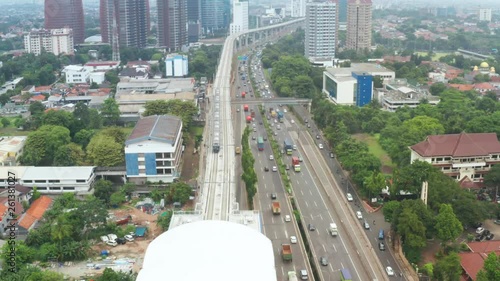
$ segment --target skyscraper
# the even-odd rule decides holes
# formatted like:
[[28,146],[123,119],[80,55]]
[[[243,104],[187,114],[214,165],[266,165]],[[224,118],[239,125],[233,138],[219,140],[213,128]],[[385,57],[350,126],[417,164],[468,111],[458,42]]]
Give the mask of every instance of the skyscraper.
[[339,23],[346,23],[347,21],[347,4],[348,0],[338,0],[338,19]]
[[230,11],[230,0],[201,0],[201,4],[202,26],[205,32],[212,32],[219,29],[226,29],[229,27]]
[[149,0],[100,0],[100,15],[101,33],[103,42],[113,44],[113,17],[115,17],[118,33],[118,39],[121,46],[136,47],[145,47],[147,42],[147,34],[149,30],[148,23],[148,13],[147,9]]
[[188,45],[187,20],[187,4],[185,0],[157,0],[158,16],[158,43],[160,47],[165,47],[169,52],[181,50],[183,46]]
[[306,0],[291,0],[291,17],[305,17],[306,4]]
[[45,29],[59,29],[68,27],[73,29],[73,39],[75,44],[83,43],[85,38],[84,29],[84,20],[82,0],[45,0],[44,10],[45,24]]
[[372,14],[372,0],[348,0],[347,27],[346,48],[351,49],[358,50],[369,49],[371,46],[371,38],[372,32],[371,28]]
[[248,30],[249,29],[249,25],[248,4],[249,6],[248,0],[233,0],[233,13],[232,22],[230,25],[230,33],[232,34],[237,33]]
[[201,33],[201,0],[187,0],[187,8],[188,14],[187,12],[188,30],[188,42],[190,43],[197,42]]
[[337,8],[335,2],[310,2],[306,4],[306,18],[305,41],[305,55],[309,60],[320,59],[333,59],[335,55],[337,39]]

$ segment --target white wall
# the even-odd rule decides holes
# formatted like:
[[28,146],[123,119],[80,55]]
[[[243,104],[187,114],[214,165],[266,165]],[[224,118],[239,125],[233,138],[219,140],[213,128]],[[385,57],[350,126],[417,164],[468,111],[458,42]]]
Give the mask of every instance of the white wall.
[[159,152],[166,153],[174,153],[175,151],[175,147],[174,147],[169,144],[151,140],[152,141],[145,141],[138,143],[127,145],[125,148],[125,153],[161,153]]
[[91,72],[90,75],[89,80],[90,78],[90,83],[92,83],[94,82],[98,84],[102,84],[105,80],[105,72]]
[[353,81],[348,81],[337,83],[337,101],[336,99],[337,104],[348,105],[353,105],[355,104],[354,99],[354,90],[356,85],[356,81],[352,80]]

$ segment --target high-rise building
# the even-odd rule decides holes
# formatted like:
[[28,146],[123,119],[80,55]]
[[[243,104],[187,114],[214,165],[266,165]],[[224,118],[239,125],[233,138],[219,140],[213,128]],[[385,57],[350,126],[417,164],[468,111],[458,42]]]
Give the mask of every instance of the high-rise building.
[[191,43],[197,42],[201,33],[201,0],[187,0],[187,8],[188,14],[187,12],[188,30],[188,42]]
[[169,52],[178,51],[188,44],[187,21],[187,4],[185,0],[157,0],[158,18],[158,43],[160,47],[165,47]]
[[44,10],[45,24],[45,29],[52,29],[71,28],[73,31],[73,39],[75,44],[83,43],[85,39],[84,28],[84,17],[82,0],[45,0]]
[[38,30],[34,30],[24,35],[24,48],[27,53],[32,53],[38,56],[43,51],[47,52],[52,53],[57,56],[61,54],[74,54],[73,30],[69,28],[64,28],[62,29],[54,29],[48,30],[44,29]]
[[333,59],[335,55],[337,39],[337,8],[335,2],[310,2],[306,4],[306,18],[305,41],[305,56],[312,61],[316,59]]
[[348,0],[347,27],[346,48],[351,49],[358,50],[369,49],[371,46],[372,29],[371,31],[372,23],[372,0]]
[[249,29],[249,20],[248,7],[249,9],[248,3],[249,5],[248,0],[233,0],[233,19],[231,24],[230,25],[230,34],[238,33]]
[[338,19],[339,23],[346,23],[347,21],[347,4],[348,0],[338,0]]
[[219,29],[226,29],[229,27],[230,15],[230,0],[201,0],[201,4],[202,26],[205,33],[212,32]]
[[482,21],[486,21],[491,22],[492,18],[492,9],[479,9],[479,20]]
[[100,15],[101,33],[103,42],[113,44],[113,17],[115,17],[118,33],[118,39],[121,46],[136,47],[145,47],[147,42],[147,35],[149,30],[148,23],[148,13],[147,9],[149,0],[100,0]]
[[291,17],[305,17],[306,4],[306,0],[291,0]]

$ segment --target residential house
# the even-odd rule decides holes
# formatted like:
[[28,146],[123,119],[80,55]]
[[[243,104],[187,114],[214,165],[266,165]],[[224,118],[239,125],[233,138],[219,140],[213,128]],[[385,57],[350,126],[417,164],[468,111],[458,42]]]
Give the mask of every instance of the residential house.
[[491,252],[495,252],[498,257],[500,254],[500,240],[490,240],[492,241],[475,242],[471,242],[467,244],[470,252],[462,252],[458,254],[460,257],[460,263],[463,269],[462,276],[462,280],[476,280],[478,272],[482,269],[484,265],[484,261]]
[[149,75],[149,74],[146,70],[134,68],[124,68],[119,74],[118,76],[121,78],[129,78],[139,80],[144,80],[148,79]]
[[474,90],[475,90],[481,94],[483,95],[491,91],[495,91],[496,89],[492,84],[487,82],[482,82],[484,83],[478,83],[474,84]]
[[84,66],[78,65],[69,65],[64,68],[62,72],[65,74],[66,82],[66,83],[71,84],[77,84],[88,83],[89,81],[90,71],[86,68]]
[[[500,163],[500,144],[495,133],[462,133],[460,134],[434,135],[428,137],[423,141],[410,147],[411,155],[411,162],[418,160],[427,162],[441,170],[445,174],[462,183],[473,182],[472,188],[479,188],[483,186],[484,177],[493,165]],[[471,188],[470,183],[465,186],[461,186]],[[468,181],[463,179],[468,177]]]
[[53,201],[50,197],[46,196],[42,196],[34,201],[31,205],[27,212],[22,215],[19,220],[18,227],[19,227],[18,232],[21,235],[26,234],[35,227],[37,223],[41,220],[46,211],[48,210],[51,205]]
[[180,169],[181,157],[183,149],[182,138],[182,120],[178,117],[170,115],[156,115],[142,118],[138,121],[131,134],[125,143],[125,154],[127,178],[132,182],[139,184],[144,184],[147,182],[172,182],[180,176]]
[[14,195],[15,197],[15,201],[20,203],[25,202],[29,203],[31,198],[32,198],[32,188],[28,187],[18,184],[17,183],[14,187],[15,192],[11,192],[11,189],[7,188],[0,188],[0,199],[3,198],[8,198],[8,195]]
[[0,138],[0,166],[15,166],[18,164],[18,160],[22,153],[23,153],[23,149],[27,138],[26,136],[4,136]]

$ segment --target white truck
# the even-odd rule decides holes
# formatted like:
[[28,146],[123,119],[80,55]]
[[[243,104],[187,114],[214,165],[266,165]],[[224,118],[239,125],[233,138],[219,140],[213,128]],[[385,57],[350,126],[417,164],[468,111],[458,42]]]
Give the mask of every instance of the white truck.
[[298,279],[295,271],[289,271],[288,274],[288,280],[291,281],[298,281]]
[[338,229],[336,224],[335,223],[331,223],[330,226],[329,231],[332,236],[337,236],[338,234]]

